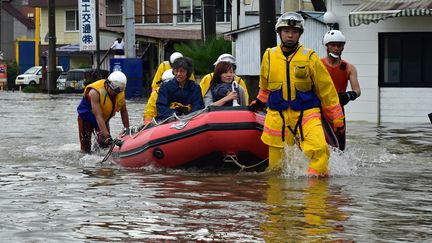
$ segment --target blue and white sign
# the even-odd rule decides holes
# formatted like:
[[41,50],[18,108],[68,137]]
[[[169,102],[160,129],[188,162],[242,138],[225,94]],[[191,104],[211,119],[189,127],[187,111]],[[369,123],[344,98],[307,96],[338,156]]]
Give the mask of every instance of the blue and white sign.
[[92,51],[96,50],[96,21],[95,4],[95,0],[79,0],[78,4],[79,6],[79,18],[80,40],[80,51]]

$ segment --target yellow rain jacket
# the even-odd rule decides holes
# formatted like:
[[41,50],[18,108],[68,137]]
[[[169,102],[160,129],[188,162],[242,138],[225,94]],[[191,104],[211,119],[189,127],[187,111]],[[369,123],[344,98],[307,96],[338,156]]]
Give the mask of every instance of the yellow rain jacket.
[[153,118],[157,116],[156,102],[158,97],[158,92],[159,88],[155,89],[157,90],[152,91],[147,103],[144,113],[144,118],[143,116],[144,124],[150,123],[153,119]]
[[[210,83],[213,77],[213,74],[215,73],[209,73],[202,78],[200,82],[201,92],[202,90],[202,96],[204,97],[210,87]],[[246,103],[248,106],[249,102],[249,96],[247,87],[245,82],[238,76],[236,76],[235,79],[236,82],[242,87],[245,92],[246,98]]]
[[125,95],[124,91],[123,91],[116,95],[114,107],[108,93],[108,92],[105,88],[104,83],[105,85],[105,80],[102,79],[90,84],[86,86],[84,91],[84,95],[86,95],[91,91],[89,90],[94,89],[98,91],[99,93],[100,100],[99,100],[101,107],[103,119],[107,122],[110,118],[114,116],[116,112],[119,112],[125,103]]
[[[269,152],[274,155],[275,149],[283,148],[284,140],[288,145],[293,145],[296,138],[305,155],[310,158],[309,170],[319,174],[327,174],[329,153],[321,121],[320,105],[325,116],[333,123],[334,127],[342,126],[344,116],[339,101],[338,96],[329,73],[314,51],[299,45],[298,49],[289,56],[285,57],[280,46],[267,49],[263,56],[261,65],[258,98],[269,106],[265,121],[263,134],[261,138],[264,143],[270,146]],[[270,156],[269,163],[270,170],[280,166],[279,161],[280,157]],[[289,70],[289,78],[286,77]],[[279,149],[280,153],[284,150]]]

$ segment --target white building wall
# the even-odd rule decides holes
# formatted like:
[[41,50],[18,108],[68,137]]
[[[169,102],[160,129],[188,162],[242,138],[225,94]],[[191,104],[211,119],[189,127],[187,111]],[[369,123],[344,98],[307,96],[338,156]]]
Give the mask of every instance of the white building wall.
[[[432,16],[416,17],[405,17],[393,18],[381,21],[376,24],[362,25],[354,27],[349,27],[349,12],[356,7],[363,1],[351,0],[333,0],[330,5],[329,9],[335,14],[339,24],[340,29],[344,34],[347,40],[342,59],[343,58],[356,66],[359,80],[362,92],[361,96],[355,101],[349,103],[346,107],[347,120],[360,120],[372,122],[393,122],[408,122],[413,123],[428,122],[427,114],[432,112],[432,88],[381,88],[381,95],[379,92],[378,83],[379,75],[378,64],[379,60],[378,43],[378,33],[393,32],[432,32]],[[406,113],[413,114],[408,119]]]
[[259,27],[251,30],[243,32],[244,33],[239,34],[237,39],[235,43],[235,51],[234,55],[236,56],[238,65],[236,71],[237,75],[241,76],[248,75],[259,75],[260,65],[260,38]]
[[428,113],[432,113],[432,88],[380,88],[380,97],[381,101],[380,104],[381,122],[390,122],[407,123],[411,124],[416,123],[429,123]]

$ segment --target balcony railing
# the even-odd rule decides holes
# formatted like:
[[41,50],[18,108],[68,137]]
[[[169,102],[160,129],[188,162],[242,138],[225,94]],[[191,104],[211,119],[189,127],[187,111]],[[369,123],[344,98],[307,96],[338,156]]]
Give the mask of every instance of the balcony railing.
[[106,22],[107,26],[113,27],[116,26],[123,26],[123,16],[120,12],[120,14],[107,14],[106,17]]
[[[193,23],[201,23],[201,12],[194,13],[184,12],[186,13],[171,14],[173,13],[165,14],[153,14],[139,15],[135,15],[135,24],[173,24],[173,20],[174,16],[177,16],[177,23],[181,24],[186,23],[192,24]],[[119,14],[107,14],[106,23],[108,27],[123,26],[123,16],[120,12]],[[218,23],[223,23],[230,22],[230,16],[231,12],[226,12],[222,14],[217,12],[216,18]]]

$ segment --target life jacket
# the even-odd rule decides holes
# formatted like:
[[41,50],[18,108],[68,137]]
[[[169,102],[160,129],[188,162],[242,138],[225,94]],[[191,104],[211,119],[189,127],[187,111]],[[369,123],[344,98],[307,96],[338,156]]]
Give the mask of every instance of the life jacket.
[[344,60],[340,60],[342,61],[337,65],[332,67],[329,63],[328,64],[326,58],[322,58],[321,60],[327,69],[333,81],[335,87],[338,93],[346,92],[347,87],[349,78],[348,71],[348,67],[349,63]]
[[[268,84],[267,88],[270,92],[268,97],[267,104],[270,109],[281,111],[291,107],[293,110],[302,111],[320,106],[320,101],[315,93],[313,89],[314,85],[311,75],[310,64],[310,58],[314,51],[306,48],[305,49],[301,44],[295,52],[286,58],[279,47],[275,47],[267,50],[269,59],[268,72],[267,76]],[[278,59],[284,59],[282,61]]]
[[104,85],[106,80],[99,80],[86,86],[83,93],[83,97],[77,109],[78,113],[82,119],[95,123],[96,120],[92,111],[91,103],[90,98],[88,95],[91,89],[95,89],[99,94],[99,101],[101,108],[103,118],[106,123],[109,119],[115,115],[115,112],[119,112],[123,106],[125,102],[125,96],[124,91],[121,92],[114,97],[110,97],[110,96]]

